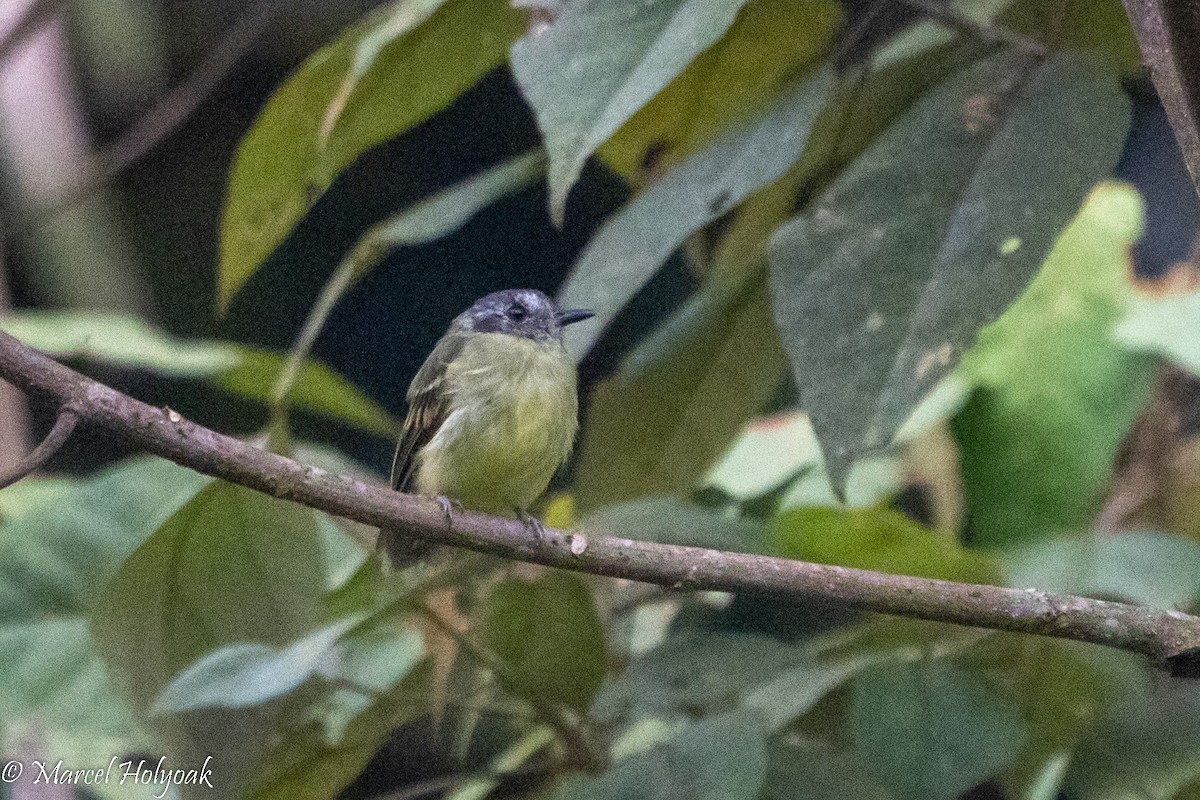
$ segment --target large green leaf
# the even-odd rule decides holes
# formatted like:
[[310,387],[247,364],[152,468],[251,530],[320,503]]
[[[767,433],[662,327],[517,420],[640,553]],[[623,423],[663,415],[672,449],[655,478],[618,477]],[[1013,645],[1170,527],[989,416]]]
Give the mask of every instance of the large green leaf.
[[732,517],[674,497],[650,497],[604,507],[586,517],[585,526],[586,534],[617,537],[738,552],[762,552],[763,525],[755,519]]
[[1200,544],[1182,536],[1153,532],[1135,532],[1112,535],[1107,532],[1075,535],[1033,542],[1002,556],[1007,585],[1062,591],[1080,595],[1110,597],[1166,609],[1192,609],[1200,605]]
[[[54,357],[90,359],[148,370],[173,377],[206,379],[235,394],[270,403],[274,386],[285,359],[277,354],[226,342],[178,339],[133,316],[101,312],[21,312],[0,317],[0,329]],[[387,412],[326,366],[310,360],[303,366],[291,399],[299,407],[338,418],[363,429],[382,434],[392,433],[396,426]]]
[[1178,365],[1195,375],[1200,377],[1200,336],[1195,335],[1200,328],[1200,291],[1166,291],[1150,294],[1135,291],[1130,301],[1127,314],[1120,322],[1115,332],[1116,339],[1131,350],[1154,353]]
[[324,800],[335,796],[351,782],[396,728],[429,711],[429,662],[417,663],[422,654],[421,637],[411,630],[398,629],[393,619],[384,619],[358,626],[346,634],[319,659],[322,681],[311,681],[289,698],[286,711],[275,726],[272,751],[260,765],[252,796],[256,800]]
[[698,56],[727,32],[744,0],[577,0],[559,5],[549,26],[536,27],[512,46],[511,60],[513,71],[521,90],[534,109],[549,155],[550,216],[560,225],[562,221],[568,192],[577,179],[586,158]]
[[419,245],[439,239],[458,229],[482,210],[505,196],[521,190],[542,179],[545,175],[546,161],[544,150],[536,149],[504,161],[479,174],[421,201],[373,226],[360,240],[354,251],[359,266],[356,277],[362,274],[364,266],[373,266],[387,250],[403,245]]
[[893,509],[876,507],[865,508],[801,507],[784,510],[772,520],[767,535],[771,550],[789,558],[885,572],[975,583],[993,583],[998,576],[997,567],[989,556],[963,548],[956,540],[926,528]]
[[531,583],[512,578],[499,585],[489,597],[482,631],[485,643],[505,662],[515,685],[509,687],[522,697],[535,697],[542,701],[586,712],[606,670],[604,632],[587,586],[578,576],[563,572],[552,572]]
[[485,0],[400,0],[374,13],[309,58],[272,97],[240,145],[232,170],[221,231],[218,297],[223,307],[340,173],[365,150],[399,134],[438,111],[504,59],[509,44],[520,34],[525,16],[505,3]]
[[[1103,716],[1076,749],[1065,780],[1065,795],[1082,800],[1123,800],[1127,798],[1162,800],[1195,797],[1194,783],[1200,778],[1200,727],[1196,723],[1200,710],[1200,685],[1188,680],[1147,680],[1145,673],[1126,684],[1124,694],[1110,705]],[[1177,793],[1187,785],[1192,785],[1192,792]]]
[[950,800],[1006,767],[1018,753],[1026,733],[1024,723],[1014,707],[985,688],[975,676],[939,659],[916,662],[899,662],[872,667],[857,676],[852,686],[849,716],[850,734],[857,749],[868,759],[871,772],[899,797],[914,800]]
[[861,651],[841,652],[835,646],[849,641],[842,632],[828,641],[789,642],[765,635],[698,630],[693,629],[671,635],[666,642],[635,659],[622,673],[606,682],[593,707],[593,718],[606,724],[625,723],[622,748],[634,748],[632,744],[649,731],[670,730],[679,720],[721,714],[740,709],[756,709],[769,730],[781,730],[814,707],[823,698],[871,663],[894,657],[894,648],[869,646]]
[[977,347],[964,358],[963,371],[977,388],[951,425],[960,447],[963,484],[970,515],[971,541],[994,547],[1087,528],[1098,511],[1109,484],[1117,450],[1152,388],[1153,358],[1129,351],[1112,340],[1113,325],[1122,317],[1129,292],[1129,250],[1142,229],[1142,203],[1134,188],[1107,182],[1098,187],[1056,244],[1029,289],[1001,318],[981,332]]
[[[109,674],[93,647],[85,619],[100,590],[125,557],[168,516],[209,479],[160,459],[135,459],[102,472],[87,481],[29,480],[0,491],[0,646],[0,744],[13,754],[22,738],[32,735],[38,749],[26,754],[52,764],[61,759],[73,768],[105,767],[113,754],[147,750],[152,742],[110,680]],[[95,788],[102,797],[133,796],[112,782]],[[158,787],[148,787],[143,796],[157,795]]]
[[[210,651],[235,642],[260,642],[281,647],[317,627],[321,619],[324,582],[315,512],[232,484],[213,482],[161,525],[121,566],[91,615],[92,632],[101,653],[139,709],[148,709],[175,676]],[[208,754],[213,757],[212,768],[230,793],[258,777],[253,773],[266,748],[271,715],[217,709],[155,719],[155,726],[174,761],[198,766]]]
[[650,338],[641,343],[619,369],[595,389],[588,407],[576,463],[575,496],[580,509],[587,510],[641,496],[684,492],[693,489],[747,420],[760,411],[773,394],[787,371],[771,319],[765,281],[760,275],[735,292],[710,282]]
[[765,777],[766,767],[767,726],[757,713],[750,711],[734,711],[683,726],[662,742],[646,750],[623,757],[600,776],[572,776],[551,796],[556,800],[640,800],[650,793],[658,800],[755,800]]
[[659,178],[664,167],[676,164],[706,145],[729,128],[762,111],[786,82],[805,72],[828,53],[842,21],[841,5],[833,0],[809,0],[799,3],[788,0],[748,0],[724,36],[700,55],[596,151],[598,156],[632,185],[640,187]]
[[735,500],[744,501],[764,495],[778,488],[804,470],[823,468],[820,449],[807,416],[799,412],[792,412],[753,421],[707,474],[704,484],[718,489]]
[[773,743],[770,749],[767,775],[761,800],[795,800],[800,797],[815,800],[894,800],[895,795],[885,789],[867,773],[862,755],[837,748],[827,742],[805,738],[797,734],[791,734],[781,741]]
[[318,674],[336,641],[354,624],[355,620],[344,620],[319,629],[285,648],[280,648],[256,642],[243,642],[229,645],[206,655],[179,674],[170,682],[153,705],[153,713],[186,711],[202,708],[236,708],[261,704],[270,699],[290,693],[311,677]]
[[757,120],[730,131],[668,173],[609,219],[579,258],[559,297],[564,307],[586,306],[596,312],[598,322],[568,338],[568,346],[577,357],[584,355],[615,316],[689,235],[726,213],[753,192],[779,178],[801,156],[815,120],[828,99],[832,78],[830,69],[822,69],[806,80],[797,82],[780,94]]
[[992,632],[955,656],[955,664],[993,687],[1004,687],[1005,694],[1018,708],[1028,730],[1019,756],[1003,772],[1002,783],[1010,796],[1050,800],[1056,796],[1048,787],[1061,782],[1066,759],[1080,740],[1093,730],[1097,717],[1141,680],[1142,665],[1127,653],[1049,638]]
[[1080,55],[1062,54],[1041,63],[1006,51],[979,62],[948,79],[915,104],[828,189],[813,210],[783,226],[771,240],[775,314],[803,401],[822,443],[831,475],[839,488],[855,456],[884,448],[921,398],[951,369],[979,329],[1019,294],[1088,188],[1114,165],[1128,125],[1129,105],[1114,74]]
[[320,548],[314,511],[230,484],[215,481],[174,514],[122,564],[93,615],[93,628],[107,660],[121,672],[135,699],[145,707],[154,701],[171,678],[219,645],[248,641],[284,645],[309,631],[321,617],[324,581],[320,563]]

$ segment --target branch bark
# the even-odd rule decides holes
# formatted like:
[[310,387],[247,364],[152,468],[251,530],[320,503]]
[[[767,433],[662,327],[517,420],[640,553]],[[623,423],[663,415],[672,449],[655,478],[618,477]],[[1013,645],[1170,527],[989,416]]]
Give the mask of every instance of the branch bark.
[[77,373],[0,332],[0,376],[27,392],[46,396],[75,411],[80,422],[104,429],[157,455],[200,472],[374,527],[400,528],[433,541],[537,564],[688,590],[750,591],[792,600],[819,600],[845,607],[970,626],[1083,641],[1142,654],[1177,676],[1200,677],[1200,616],[1038,590],[955,583],[769,557],[549,530],[542,539],[520,522],[471,512],[456,513],[450,522],[438,502],[341,477],[259,449],[186,420],[170,409],[152,407]]
[[0,471],[0,489],[7,487],[39,469],[57,452],[74,431],[78,418],[72,408],[64,406],[59,411],[54,424],[44,439],[26,456],[9,469]]
[[1123,0],[1125,9],[1152,80],[1168,118],[1193,183],[1200,193],[1200,63],[1196,57],[1196,50],[1200,43],[1200,7],[1192,0]]

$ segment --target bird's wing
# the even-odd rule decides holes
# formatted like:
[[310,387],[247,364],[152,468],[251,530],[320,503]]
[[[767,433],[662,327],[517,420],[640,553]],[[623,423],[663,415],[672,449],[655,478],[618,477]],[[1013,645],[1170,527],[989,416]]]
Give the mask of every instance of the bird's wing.
[[391,474],[392,489],[403,492],[411,491],[416,472],[417,454],[433,437],[444,422],[448,414],[448,398],[443,390],[447,365],[461,349],[461,337],[453,337],[439,343],[431,353],[411,383],[408,393],[408,411],[394,456]]

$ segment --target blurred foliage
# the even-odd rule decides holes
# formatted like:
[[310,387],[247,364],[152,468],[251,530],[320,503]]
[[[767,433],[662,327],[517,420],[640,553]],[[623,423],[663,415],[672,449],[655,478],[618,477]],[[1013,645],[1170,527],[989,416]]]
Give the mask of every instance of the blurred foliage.
[[1060,237],[1034,281],[1003,316],[981,332],[977,346],[964,361],[963,370],[978,387],[952,423],[961,449],[964,490],[971,513],[971,540],[986,545],[1000,545],[1082,528],[1096,515],[1109,482],[1117,450],[1152,390],[1153,361],[1113,340],[1113,327],[1120,319],[1130,295],[1130,249],[1142,230],[1144,211],[1137,193],[1125,185],[1101,184]]
[[[219,338],[178,338],[135,314],[25,311],[0,319],[0,329],[108,377],[131,369],[189,393],[202,384],[376,434],[391,434],[395,421],[361,389],[308,355],[341,300],[393,249],[444,243],[492,207],[538,184],[539,218],[579,231],[589,170],[611,169],[631,192],[583,246],[559,294],[564,303],[598,310],[598,322],[572,329],[567,348],[580,359],[610,352],[636,306],[650,322],[586,396],[578,455],[543,519],[586,532],[962,581],[1054,589],[1188,611],[1200,611],[1200,450],[1181,412],[1163,415],[1160,364],[1200,377],[1196,267],[1184,265],[1160,283],[1133,280],[1130,252],[1145,223],[1141,197],[1107,178],[1124,142],[1130,107],[1121,82],[1138,60],[1119,4],[954,0],[938,20],[898,6],[810,0],[572,0],[511,5],[480,0],[397,0],[374,9],[307,56],[265,103],[231,158],[213,282],[216,308],[259,300],[264,319],[283,296],[311,289],[291,255],[324,194],[388,163],[421,161],[413,130],[447,123],[465,91],[487,108],[510,75],[544,144],[473,160],[481,169],[363,224],[287,355]],[[31,478],[0,493],[0,747],[83,768],[135,751],[197,769],[209,755],[220,797],[325,798],[400,790],[430,775],[402,763],[413,740],[434,751],[446,797],[779,799],[1185,798],[1200,784],[1199,686],[1155,675],[1129,655],[1099,648],[752,597],[661,590],[461,555],[385,574],[358,527],[154,460],[128,459],[85,479]],[[300,429],[297,457],[334,471],[362,474],[336,447],[309,445]],[[387,312],[412,327],[431,313],[434,282]],[[675,309],[660,301],[654,287],[679,272],[692,291]],[[1161,530],[1138,523],[1132,512],[1164,494]],[[154,797],[160,788],[106,785],[103,797]],[[461,122],[446,141],[465,152],[480,143]],[[244,290],[249,279],[283,282],[258,295]],[[179,786],[171,796],[206,796],[207,787]],[[360,346],[377,321],[350,326]]]

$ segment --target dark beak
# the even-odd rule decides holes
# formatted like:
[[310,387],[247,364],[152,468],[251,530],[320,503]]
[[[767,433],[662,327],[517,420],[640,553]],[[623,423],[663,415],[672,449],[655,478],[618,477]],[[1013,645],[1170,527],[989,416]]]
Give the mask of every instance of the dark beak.
[[559,311],[556,315],[558,322],[563,326],[569,325],[589,319],[595,315],[594,311],[586,309],[573,309],[571,310]]

